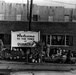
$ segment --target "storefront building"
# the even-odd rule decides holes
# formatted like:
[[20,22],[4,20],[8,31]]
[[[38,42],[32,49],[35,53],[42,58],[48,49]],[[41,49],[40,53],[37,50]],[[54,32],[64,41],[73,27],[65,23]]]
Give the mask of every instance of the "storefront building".
[[[68,22],[64,23],[62,22],[56,23],[58,22],[52,23],[54,22],[32,22],[31,27],[31,31],[35,31],[39,32],[40,30],[40,37],[42,41],[46,44],[49,44],[50,46],[50,48],[60,47],[64,49],[76,50],[76,37],[75,39],[76,35],[76,26],[75,25],[76,23],[72,23]],[[0,39],[2,39],[3,43],[5,47],[11,47],[11,31],[29,31],[29,23],[27,22],[19,22],[15,21],[11,22],[10,20],[10,22],[6,21],[0,21],[0,36],[1,34]]]

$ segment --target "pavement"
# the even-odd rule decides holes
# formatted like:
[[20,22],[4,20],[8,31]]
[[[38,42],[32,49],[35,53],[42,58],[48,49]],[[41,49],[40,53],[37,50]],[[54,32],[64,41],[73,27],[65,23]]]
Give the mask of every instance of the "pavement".
[[0,60],[0,69],[4,69],[13,70],[17,70],[15,71],[20,70],[30,70],[28,71],[32,70],[35,71],[33,70],[38,71],[68,71],[72,70],[72,71],[76,70],[76,64],[63,64],[49,63],[45,64],[47,63],[30,63],[20,62],[10,61]]
[[49,63],[48,64],[44,63],[28,63],[22,62],[10,61],[0,60],[0,73],[4,73],[5,71],[5,75],[7,72],[8,74],[11,73],[10,75],[76,75],[76,64],[63,64]]

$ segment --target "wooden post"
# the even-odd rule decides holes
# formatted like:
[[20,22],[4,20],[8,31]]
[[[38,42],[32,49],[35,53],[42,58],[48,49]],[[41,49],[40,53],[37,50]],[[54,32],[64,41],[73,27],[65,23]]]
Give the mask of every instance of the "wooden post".
[[30,12],[29,23],[29,31],[31,31],[31,24],[32,14],[32,10],[33,0],[31,0],[30,7]]

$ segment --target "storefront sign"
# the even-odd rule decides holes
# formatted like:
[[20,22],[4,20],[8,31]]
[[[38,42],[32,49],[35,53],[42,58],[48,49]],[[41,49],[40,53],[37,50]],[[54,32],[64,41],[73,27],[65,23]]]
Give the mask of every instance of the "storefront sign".
[[11,31],[11,47],[33,47],[34,41],[38,42],[40,40],[40,36],[39,32],[25,31],[17,31],[15,32]]

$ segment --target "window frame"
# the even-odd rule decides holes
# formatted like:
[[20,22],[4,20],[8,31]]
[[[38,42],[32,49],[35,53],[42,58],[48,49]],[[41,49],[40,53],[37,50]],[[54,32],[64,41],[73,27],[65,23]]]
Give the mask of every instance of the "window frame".
[[17,14],[16,17],[16,21],[21,21],[21,14]]
[[[73,35],[55,35],[55,36],[64,36],[64,40],[65,40],[64,45],[52,45],[52,37],[53,35],[46,35],[46,42],[45,43],[48,44],[47,41],[48,41],[48,36],[50,36],[50,44],[49,44],[50,46],[62,46],[62,47],[69,47],[69,46],[72,46],[68,44],[67,46],[67,39],[66,39],[67,36],[69,36],[69,37],[71,36],[72,37],[72,41],[71,42],[72,42],[72,44],[73,44]],[[72,45],[73,46],[73,45]]]
[[37,14],[33,14],[33,21],[38,21],[38,19],[39,15]]
[[0,20],[4,20],[4,14],[0,14]]

